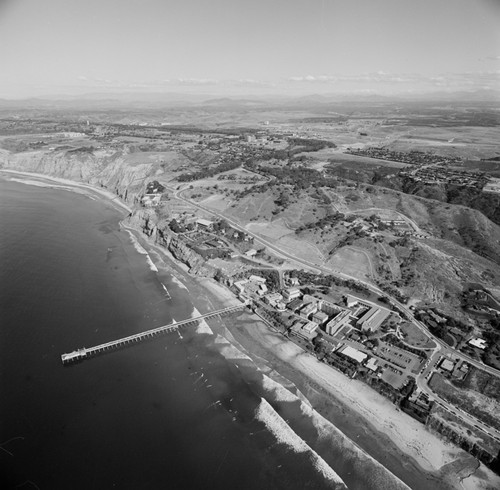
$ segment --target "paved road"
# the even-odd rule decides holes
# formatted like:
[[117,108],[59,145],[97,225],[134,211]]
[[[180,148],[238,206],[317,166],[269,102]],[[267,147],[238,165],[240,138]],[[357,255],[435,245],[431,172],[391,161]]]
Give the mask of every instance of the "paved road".
[[[174,197],[187,203],[188,204],[226,221],[235,228],[252,236],[254,240],[264,245],[277,253],[277,254],[301,265],[325,274],[334,274],[344,279],[352,280],[362,284],[376,294],[384,296],[388,296],[384,291],[370,283],[328,267],[323,266],[295,256],[281,249],[274,244],[254,233],[248,230],[237,222],[230,218],[204,206],[183,197],[182,192],[186,189],[178,190],[171,189],[174,193]],[[461,352],[456,351],[443,341],[432,334],[425,325],[414,317],[412,311],[406,306],[398,301],[394,298],[390,298],[393,303],[403,312],[407,315],[410,320],[428,337],[432,339],[448,354],[452,354],[474,366],[487,372],[495,376],[500,377],[500,371],[472,358]]]
[[[427,378],[436,366],[441,356],[452,355],[495,376],[500,377],[500,371],[479,362],[460,352],[453,349],[443,341],[432,335],[424,324],[416,319],[409,308],[393,298],[389,299],[427,336],[434,340],[437,345],[434,352],[431,356],[429,363],[422,373],[416,377],[417,386],[432,399],[461,419],[475,426],[488,434],[494,436],[500,443],[500,432],[490,427],[458,408],[450,404],[430,389]],[[300,258],[282,250],[274,244],[251,232],[232,219],[208,208],[183,197],[182,190],[174,190],[174,196],[178,199],[221,219],[225,220],[235,228],[252,236],[254,240],[266,246],[281,256],[301,265],[325,274],[332,274],[361,283],[377,294],[387,296],[382,290],[371,284],[354,277]]]

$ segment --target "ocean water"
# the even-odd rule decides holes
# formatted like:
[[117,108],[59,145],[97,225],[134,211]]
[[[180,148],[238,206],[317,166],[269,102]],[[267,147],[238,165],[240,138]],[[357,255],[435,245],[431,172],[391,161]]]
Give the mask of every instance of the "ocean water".
[[[80,347],[87,347],[197,315],[186,287],[173,274],[171,268],[144,244],[139,236],[119,227],[125,214],[112,206],[111,202],[65,191],[0,180],[0,472],[2,488],[73,489],[306,489],[347,488],[354,490],[409,488],[384,467],[357,447],[334,426],[296,396],[258,370],[250,358],[204,324],[112,352],[64,368],[59,356]],[[424,482],[403,467],[401,474],[419,488],[440,488]],[[224,321],[239,322],[236,316]]]
[[342,488],[336,473],[299,438],[266,399],[258,378],[245,375],[244,359],[238,359],[225,343],[211,335],[196,332],[193,327],[104,355],[65,368],[59,355],[83,346],[89,346],[189,317],[194,313],[189,294],[165,271],[158,271],[147,254],[139,253],[129,234],[118,227],[123,214],[104,201],[69,192],[0,180],[0,466],[2,488],[77,489],[208,489],[305,489]]

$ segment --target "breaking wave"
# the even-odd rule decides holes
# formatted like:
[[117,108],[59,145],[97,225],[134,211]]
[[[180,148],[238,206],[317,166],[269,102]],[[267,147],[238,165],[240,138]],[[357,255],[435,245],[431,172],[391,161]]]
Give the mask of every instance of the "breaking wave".
[[263,388],[267,391],[273,393],[275,400],[279,402],[295,402],[299,400],[299,398],[281,384],[275,381],[268,376],[263,374]]
[[[208,334],[213,335],[213,332],[205,320],[206,319],[203,319],[198,321],[199,323],[196,328],[195,332],[199,334]],[[201,315],[199,311],[195,308],[194,307],[192,314],[191,313],[191,318],[193,318]]]
[[146,259],[148,263],[150,270],[155,271],[153,272],[158,272],[158,269],[151,259],[151,258],[148,253],[140,244],[132,232],[128,230],[126,230],[128,233],[130,237],[132,243],[135,249],[138,253],[142,255],[146,255]]
[[158,269],[151,259],[149,255],[149,253],[146,257],[146,259],[151,270],[155,272],[158,272]]
[[291,428],[264,398],[262,398],[255,412],[255,416],[257,420],[261,421],[280,443],[285,444],[298,453],[305,453],[310,456],[314,466],[323,476],[327,480],[336,485],[336,488],[347,488],[344,482],[332,468],[294,432]]
[[130,237],[132,243],[136,251],[140,254],[144,255],[148,255],[148,253],[140,244],[133,233],[131,231],[127,230],[126,230]]
[[188,290],[188,289],[178,278],[173,275],[172,275],[171,279],[179,288],[183,289]]
[[226,339],[220,335],[217,335],[215,342],[218,346],[220,352],[226,359],[231,360],[248,360],[253,362],[251,358],[247,355],[237,348]]

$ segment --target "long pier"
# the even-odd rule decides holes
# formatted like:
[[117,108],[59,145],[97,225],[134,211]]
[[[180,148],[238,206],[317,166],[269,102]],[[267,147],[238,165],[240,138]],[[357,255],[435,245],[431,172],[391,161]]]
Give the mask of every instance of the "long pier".
[[84,347],[68,353],[62,354],[61,359],[63,364],[67,364],[84,360],[98,354],[145,340],[161,334],[178,330],[181,326],[195,323],[201,320],[222,315],[244,309],[248,303],[246,302],[239,305],[228,307],[195,317],[163,326],[148,330],[143,332],[88,348]]

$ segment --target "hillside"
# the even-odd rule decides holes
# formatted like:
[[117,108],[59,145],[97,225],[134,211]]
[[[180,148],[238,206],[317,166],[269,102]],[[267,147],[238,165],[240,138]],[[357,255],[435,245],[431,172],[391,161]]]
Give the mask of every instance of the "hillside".
[[[376,186],[314,170],[303,159],[286,166],[282,160],[248,160],[247,169],[236,168],[185,184],[184,196],[232,219],[288,252],[331,269],[380,286],[403,299],[422,304],[435,306],[455,316],[465,317],[460,307],[464,285],[470,282],[481,284],[494,293],[499,292],[500,272],[500,227],[475,210],[460,205],[443,203],[380,186]],[[1,151],[0,167],[55,176],[89,183],[107,188],[132,204],[138,204],[145,191],[146,182],[157,180],[161,183],[179,185],[177,178],[189,168],[212,168],[218,150],[194,151],[195,147],[171,149],[162,144],[130,140],[115,140],[114,145],[81,143],[48,149],[21,151]],[[166,196],[162,204],[166,217],[176,211],[175,200]],[[379,167],[393,173],[391,165]]]

